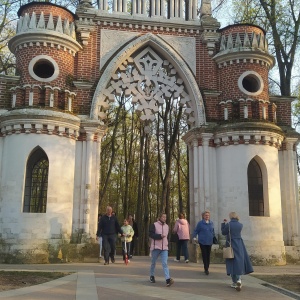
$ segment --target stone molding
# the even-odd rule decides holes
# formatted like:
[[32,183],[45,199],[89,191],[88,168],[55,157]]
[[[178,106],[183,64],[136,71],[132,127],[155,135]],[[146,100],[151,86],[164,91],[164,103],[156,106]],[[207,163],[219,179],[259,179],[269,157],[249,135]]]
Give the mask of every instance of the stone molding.
[[43,47],[56,48],[56,49],[69,52],[73,57],[78,51],[82,49],[82,47],[77,41],[66,35],[62,35],[62,34],[54,31],[46,30],[39,30],[33,31],[32,29],[31,31],[25,32],[20,33],[11,38],[8,44],[11,52],[14,53],[24,48],[39,47]]
[[[192,21],[185,21],[184,19],[176,18],[167,19],[162,17],[149,17],[142,15],[131,15],[123,13],[116,14],[112,14],[108,12],[102,11],[95,9],[85,9],[83,13],[80,11],[76,12],[82,23],[86,19],[90,26],[98,25],[98,26],[127,28],[131,29],[146,30],[154,30],[164,32],[173,32],[193,34],[199,34],[203,30],[199,19]],[[75,25],[79,24],[77,20]]]
[[120,31],[105,29],[101,29],[100,52],[100,70],[110,58],[110,57],[114,55],[114,52],[121,48],[129,41],[134,38],[138,36],[139,34],[138,32],[134,32]]
[[96,23],[93,22],[93,20],[86,17],[84,18],[80,17],[79,20],[76,21],[76,27],[77,25],[76,32],[80,33],[81,40],[84,46],[86,46],[90,37],[90,33],[94,31]]
[[0,74],[0,82],[13,82],[15,83],[20,81],[20,76],[16,76],[6,75]]
[[74,86],[78,89],[84,90],[88,90],[91,89],[94,83],[81,81],[73,81]]
[[273,146],[279,149],[284,139],[284,135],[282,134],[275,133],[268,131],[260,130],[256,130],[246,131],[243,130],[239,131],[225,132],[214,134],[214,143],[216,147],[234,145],[245,144],[264,145]]
[[107,106],[106,97],[102,91],[107,88],[107,86],[112,77],[120,65],[128,59],[137,49],[142,48],[148,45],[168,59],[175,68],[181,79],[183,79],[186,88],[191,99],[191,108],[193,111],[195,120],[193,126],[198,126],[206,123],[205,118],[205,114],[203,100],[196,81],[192,73],[182,58],[161,39],[161,38],[149,33],[139,37],[127,45],[116,54],[104,71],[99,81],[93,98],[90,115],[91,119],[97,119],[101,113],[101,105]]
[[213,58],[218,65],[219,68],[230,66],[235,63],[237,64],[242,63],[255,63],[263,65],[265,65],[269,68],[273,67],[275,63],[275,58],[269,54],[268,53],[264,53],[254,48],[252,49],[232,49],[229,51],[220,52],[216,55]]
[[77,117],[70,114],[49,110],[42,110],[32,108],[34,109],[20,109],[16,110],[8,111],[0,115],[0,128],[2,137],[7,135],[24,133],[28,134],[33,133],[39,134],[44,133],[42,134],[56,135],[73,139],[77,140],[79,135],[80,123],[80,119]]
[[[101,39],[100,46],[101,44],[100,70],[109,59],[113,55],[116,50],[120,48],[132,39],[138,36],[140,34],[137,32],[128,32],[120,31],[105,29],[101,29]],[[178,52],[186,62],[192,70],[194,75],[196,75],[196,46],[195,48],[196,41],[194,37],[189,37],[168,35],[158,34],[158,36],[168,43],[172,48]]]
[[168,43],[173,49],[177,51],[178,54],[182,56],[182,57],[186,62],[192,71],[195,76],[196,76],[196,41],[195,37],[191,37],[164,35],[159,35],[161,34],[157,35],[160,37]]

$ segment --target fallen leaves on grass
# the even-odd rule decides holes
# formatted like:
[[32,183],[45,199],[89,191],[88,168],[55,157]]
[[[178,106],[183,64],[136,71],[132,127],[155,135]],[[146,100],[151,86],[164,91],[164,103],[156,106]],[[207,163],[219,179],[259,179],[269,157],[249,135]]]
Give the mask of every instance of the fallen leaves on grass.
[[262,280],[280,287],[296,293],[300,293],[300,274],[296,274],[290,275],[292,274],[286,275],[288,274],[276,275],[262,275],[252,274],[250,275],[254,277]]
[[71,273],[57,272],[47,272],[25,271],[0,271],[0,291],[5,291],[35,285],[44,283],[53,280],[72,274]]

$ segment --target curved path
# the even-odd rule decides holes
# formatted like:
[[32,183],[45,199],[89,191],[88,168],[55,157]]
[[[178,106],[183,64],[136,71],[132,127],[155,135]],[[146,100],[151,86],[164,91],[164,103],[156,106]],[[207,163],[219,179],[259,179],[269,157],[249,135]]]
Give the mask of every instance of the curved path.
[[[54,299],[75,300],[121,299],[136,300],[140,299],[147,300],[161,299],[184,300],[231,300],[236,297],[247,300],[271,299],[273,300],[300,299],[300,295],[293,293],[285,293],[284,290],[264,286],[262,281],[250,276],[243,276],[242,281],[243,285],[241,293],[230,287],[231,279],[225,274],[225,264],[211,264],[209,276],[204,274],[202,264],[180,262],[180,263],[173,262],[173,258],[169,258],[170,273],[175,282],[171,287],[166,287],[160,262],[159,260],[156,267],[156,284],[149,282],[150,257],[134,257],[128,265],[124,265],[120,257],[116,258],[116,263],[105,266],[101,263],[75,263],[43,265],[0,265],[1,270],[65,271],[74,273],[69,276],[38,285],[0,293],[0,298],[14,300],[42,300]],[[288,274],[299,273],[299,266],[263,267],[254,267],[254,272],[262,274]]]

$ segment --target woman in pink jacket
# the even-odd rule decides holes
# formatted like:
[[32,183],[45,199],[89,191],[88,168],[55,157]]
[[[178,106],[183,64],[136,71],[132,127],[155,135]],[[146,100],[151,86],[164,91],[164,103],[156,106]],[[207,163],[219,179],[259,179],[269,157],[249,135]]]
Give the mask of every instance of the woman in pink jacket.
[[167,262],[168,258],[168,241],[169,227],[166,223],[166,218],[167,218],[165,213],[160,213],[158,221],[151,225],[149,231],[149,236],[151,239],[151,243],[150,247],[151,255],[150,279],[150,283],[156,283],[154,274],[155,270],[156,262],[159,256],[161,257],[161,261],[166,281],[166,285],[167,287],[171,286],[175,281],[170,277],[169,270]]
[[173,233],[177,233],[178,237],[176,252],[176,259],[175,257],[174,261],[179,262],[180,260],[181,249],[182,249],[186,264],[187,263],[189,262],[188,243],[189,239],[190,241],[190,227],[188,222],[185,218],[185,216],[183,213],[179,213],[178,217],[179,217],[176,222],[173,229]]

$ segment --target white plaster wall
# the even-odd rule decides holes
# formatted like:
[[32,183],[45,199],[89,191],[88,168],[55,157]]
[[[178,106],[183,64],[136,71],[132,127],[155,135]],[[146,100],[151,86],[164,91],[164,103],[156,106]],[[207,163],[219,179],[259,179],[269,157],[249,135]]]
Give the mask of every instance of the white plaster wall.
[[[244,224],[242,235],[246,245],[254,245],[256,243],[270,247],[274,243],[279,246],[283,246],[282,216],[281,218],[281,204],[280,181],[279,171],[278,150],[274,147],[262,145],[233,145],[229,146],[216,148],[217,158],[217,176],[218,184],[219,222],[225,218],[228,219],[228,212],[235,211],[239,214],[241,223]],[[270,212],[269,216],[259,217],[249,216],[248,193],[247,170],[248,165],[251,159],[258,155],[265,163],[267,171],[267,184],[269,199],[269,206]]]
[[[73,227],[72,231],[75,233],[80,229],[84,229],[84,208],[86,180],[86,146],[86,141],[78,141],[76,144],[76,154],[74,186],[74,191],[73,222]],[[89,222],[88,233],[91,237],[95,237],[97,229],[98,221],[99,186],[100,162],[100,142],[92,142],[91,173],[91,196],[90,201]]]
[[[2,157],[6,157],[3,161],[1,172],[0,191],[1,206],[0,217],[2,224],[2,234],[5,239],[26,239],[24,240],[32,239],[32,244],[38,243],[42,240],[60,238],[61,233],[66,238],[70,237],[72,226],[73,194],[74,184],[75,144],[75,140],[57,136],[52,136],[41,134],[14,134],[4,137]],[[49,164],[47,205],[46,213],[23,213],[23,208],[24,188],[26,165],[28,157],[31,152],[36,146],[40,146],[48,156]],[[17,244],[21,245],[23,241],[19,240]]]

